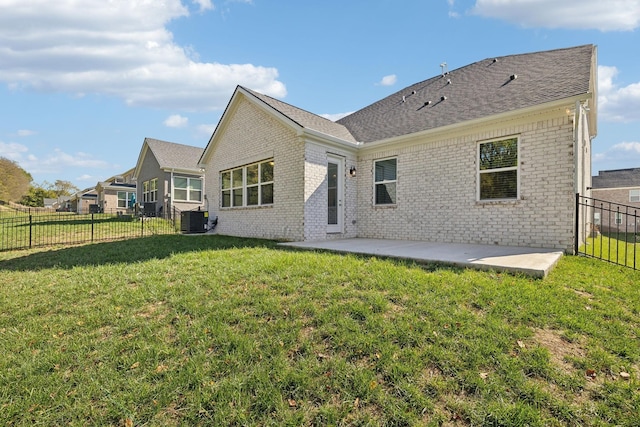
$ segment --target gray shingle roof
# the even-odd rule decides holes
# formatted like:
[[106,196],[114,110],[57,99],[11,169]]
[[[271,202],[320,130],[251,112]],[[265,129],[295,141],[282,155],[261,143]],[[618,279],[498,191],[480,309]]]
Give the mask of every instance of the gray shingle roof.
[[[358,142],[370,142],[404,135],[515,110],[588,93],[590,89],[591,69],[595,46],[585,45],[571,48],[491,58],[477,62],[415,84],[404,89],[337,121],[348,129]],[[513,81],[511,75],[517,76]]]
[[592,188],[595,189],[611,188],[632,187],[640,187],[640,168],[631,168],[627,169],[600,171],[598,176],[592,176]]
[[167,168],[186,169],[199,170],[198,162],[202,154],[204,149],[202,148],[175,143],[145,137],[145,141],[158,162],[161,168]]
[[242,88],[258,99],[295,122],[305,128],[310,129],[351,142],[356,141],[347,128],[343,125],[299,108],[244,87]]

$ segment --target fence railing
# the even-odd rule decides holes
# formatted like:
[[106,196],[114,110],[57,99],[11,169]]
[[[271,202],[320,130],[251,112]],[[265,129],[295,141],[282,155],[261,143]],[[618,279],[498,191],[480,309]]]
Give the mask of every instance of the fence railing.
[[80,214],[63,212],[53,213],[41,212],[19,213],[10,216],[4,215],[0,217],[0,251],[30,248],[41,246],[66,245],[101,241],[118,240],[161,234],[173,234],[180,230],[180,212],[175,209],[166,214],[157,216],[126,214],[106,214],[102,213]]
[[576,193],[576,252],[580,255],[596,258],[635,269],[640,269],[640,208],[623,204],[582,196]]

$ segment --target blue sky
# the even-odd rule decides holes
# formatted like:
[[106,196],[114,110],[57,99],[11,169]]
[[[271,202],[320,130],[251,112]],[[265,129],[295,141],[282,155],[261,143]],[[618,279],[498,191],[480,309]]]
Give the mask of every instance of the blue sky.
[[317,114],[335,118],[361,108],[404,87],[439,74],[444,61],[450,70],[490,57],[590,44],[598,45],[599,114],[598,131],[593,150],[593,171],[640,166],[640,0],[365,0],[81,0],[0,0],[0,155],[16,161],[33,176],[36,183],[69,180],[81,189],[134,167],[145,136],[204,148],[237,84],[241,84]]

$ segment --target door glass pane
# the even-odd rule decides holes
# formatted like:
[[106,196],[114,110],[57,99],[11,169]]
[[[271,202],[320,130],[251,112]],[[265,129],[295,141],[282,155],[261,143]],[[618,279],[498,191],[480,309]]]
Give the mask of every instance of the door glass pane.
[[338,165],[334,163],[328,163],[328,225],[334,225],[338,224],[338,185],[337,187],[338,179]]

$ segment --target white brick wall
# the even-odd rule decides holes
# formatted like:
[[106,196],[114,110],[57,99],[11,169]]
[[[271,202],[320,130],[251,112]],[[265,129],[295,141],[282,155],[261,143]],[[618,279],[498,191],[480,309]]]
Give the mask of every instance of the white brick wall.
[[[455,138],[432,141],[392,150],[387,149],[364,154],[359,158],[358,237],[524,246],[553,248],[571,250],[573,243],[574,193],[573,126],[566,116],[559,113],[557,117],[526,121],[461,135]],[[520,189],[520,200],[513,202],[476,202],[477,180],[477,143],[482,140],[519,135]],[[373,207],[373,160],[396,155],[398,159],[397,190],[397,205],[393,207]]]
[[[239,102],[235,111],[226,112],[232,115],[227,127],[222,129],[206,168],[206,193],[211,217],[218,216],[217,233],[237,236],[289,240],[302,240],[304,236],[303,206],[304,190],[303,174],[304,170],[304,144],[296,134],[273,117],[248,102]],[[273,206],[242,208],[220,208],[220,171],[241,166],[272,157],[274,161],[274,201]]]
[[[250,102],[242,101],[227,112],[226,126],[218,130],[217,142],[206,166],[206,190],[211,216],[219,216],[218,233],[231,235],[289,240],[317,240],[347,237],[356,237],[525,246],[571,250],[573,244],[575,167],[573,141],[573,125],[562,108],[553,113],[499,123],[485,124],[450,137],[425,139],[412,144],[362,149],[356,158],[356,152],[304,140],[296,132]],[[477,143],[482,140],[519,135],[519,160],[520,200],[511,202],[480,202],[476,201],[477,183]],[[241,166],[274,157],[274,205],[269,207],[249,208],[220,208],[219,189],[219,171]],[[344,233],[327,233],[327,199],[326,176],[328,154],[344,157]],[[398,157],[397,205],[393,207],[373,207],[373,160],[391,156]],[[357,165],[357,178],[350,177],[348,171],[352,165]]]

